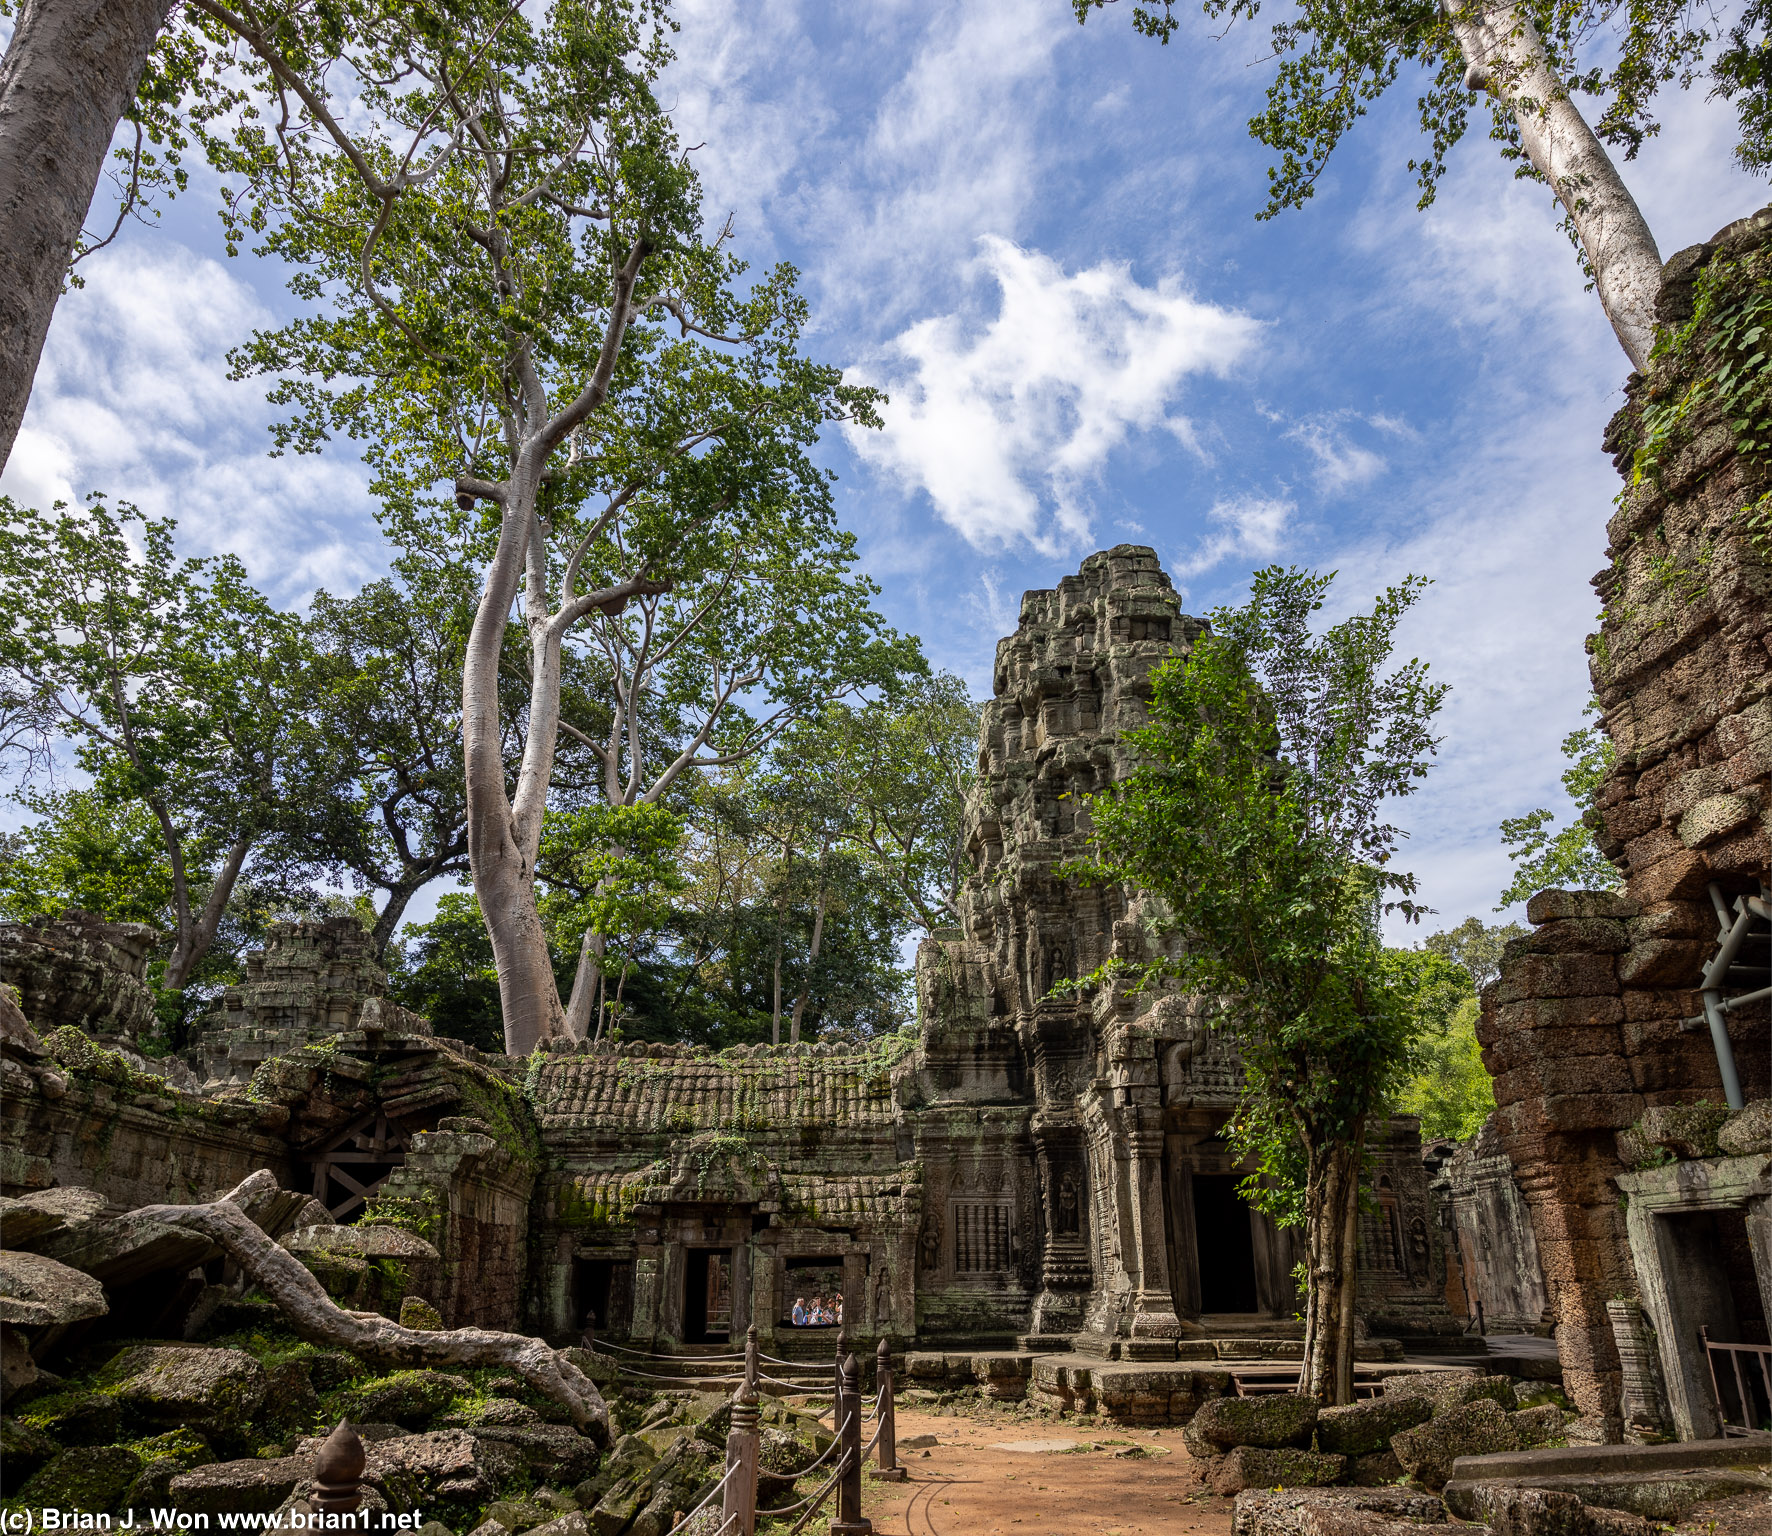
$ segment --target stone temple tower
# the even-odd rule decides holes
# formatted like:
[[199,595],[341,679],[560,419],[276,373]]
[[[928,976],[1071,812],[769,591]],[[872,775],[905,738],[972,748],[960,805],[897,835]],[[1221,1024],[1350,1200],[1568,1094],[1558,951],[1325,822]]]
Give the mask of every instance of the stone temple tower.
[[[1137,759],[1126,734],[1146,722],[1154,669],[1187,652],[1206,626],[1186,614],[1153,549],[1124,545],[1091,556],[1053,589],[1026,593],[1017,631],[999,644],[964,828],[971,872],[962,895],[963,928],[937,933],[918,956],[923,1043],[898,1082],[901,1119],[923,1171],[923,1222],[917,1290],[920,1333],[996,1333],[1019,1310],[1028,1344],[1133,1360],[1176,1359],[1188,1337],[1282,1331],[1295,1326],[1294,1239],[1239,1199],[1240,1168],[1221,1134],[1240,1089],[1240,1066],[1226,1036],[1207,1027],[1194,1000],[1175,992],[1110,986],[1079,997],[1053,988],[1112,959],[1149,960],[1161,943],[1151,900],[1129,886],[1088,887],[1063,871],[1088,852],[1088,798],[1129,774]],[[1362,1304],[1375,1330],[1433,1334],[1450,1324],[1413,1121],[1375,1132],[1378,1208],[1363,1246]]]

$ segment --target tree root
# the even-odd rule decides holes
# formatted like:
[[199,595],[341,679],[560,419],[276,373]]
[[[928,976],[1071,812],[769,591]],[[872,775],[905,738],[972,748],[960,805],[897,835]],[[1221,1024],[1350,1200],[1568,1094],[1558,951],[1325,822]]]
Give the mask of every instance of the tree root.
[[296,1333],[310,1342],[341,1348],[379,1365],[405,1367],[464,1366],[504,1366],[570,1413],[576,1426],[606,1446],[610,1440],[607,1408],[596,1386],[577,1366],[539,1339],[473,1327],[438,1332],[409,1329],[377,1314],[353,1312],[337,1307],[314,1276],[292,1254],[278,1245],[247,1216],[243,1207],[275,1191],[278,1183],[268,1170],[258,1170],[226,1195],[208,1204],[148,1206],[131,1213],[136,1217],[190,1229],[213,1240],[281,1310]]

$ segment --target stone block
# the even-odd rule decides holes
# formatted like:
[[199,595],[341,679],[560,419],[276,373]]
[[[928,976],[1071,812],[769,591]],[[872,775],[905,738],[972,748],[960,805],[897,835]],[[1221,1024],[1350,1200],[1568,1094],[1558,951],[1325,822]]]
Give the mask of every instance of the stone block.
[[1714,911],[1708,901],[1664,901],[1645,906],[1641,914],[1626,925],[1632,941],[1654,938],[1714,939],[1718,926]]
[[25,1481],[17,1496],[20,1507],[33,1510],[56,1509],[98,1515],[114,1511],[142,1467],[141,1458],[133,1451],[121,1446],[72,1447],[53,1458]]
[[1434,1395],[1436,1413],[1445,1413],[1475,1402],[1487,1400],[1496,1402],[1505,1410],[1511,1412],[1517,1408],[1517,1398],[1511,1378],[1505,1375],[1489,1375],[1485,1376],[1463,1375],[1440,1385]]
[[1633,866],[1631,881],[1632,889],[1638,901],[1648,903],[1695,898],[1703,895],[1710,877],[1709,866],[1703,855],[1695,851],[1682,849],[1641,868]]
[[1666,1104],[1653,1106],[1645,1110],[1640,1120],[1618,1136],[1619,1158],[1633,1168],[1649,1166],[1659,1160],[1655,1154],[1659,1151],[1681,1159],[1715,1157],[1718,1152],[1718,1133],[1729,1117],[1727,1106],[1707,1101],[1691,1104]]
[[1450,1476],[1452,1463],[1461,1456],[1489,1454],[1518,1449],[1518,1435],[1500,1401],[1486,1397],[1439,1414],[1433,1420],[1393,1436],[1392,1449],[1411,1478],[1432,1489],[1442,1488]]
[[16,1199],[0,1199],[0,1247],[12,1250],[31,1250],[38,1238],[66,1227],[94,1219],[104,1208],[106,1199],[95,1191],[82,1188],[54,1188],[30,1193]]
[[[1528,997],[1499,1005],[1494,1013],[1500,1033],[1528,1033],[1546,1030],[1564,1032],[1614,1027],[1624,1018],[1624,1001],[1615,993],[1579,997]],[[1555,1049],[1567,1049],[1560,1038]]]
[[1742,794],[1729,793],[1711,796],[1699,801],[1681,816],[1678,829],[1680,839],[1690,848],[1699,848],[1728,836],[1757,818],[1757,805],[1754,799]]
[[1347,1481],[1355,1486],[1368,1487],[1386,1487],[1395,1484],[1406,1475],[1394,1452],[1387,1447],[1383,1450],[1351,1458]]
[[1772,1099],[1762,1099],[1749,1102],[1742,1110],[1731,1115],[1717,1131],[1716,1141],[1719,1152],[1727,1157],[1744,1156],[1772,1152]]
[[1631,946],[1618,962],[1618,979],[1627,986],[1651,988],[1695,984],[1714,945],[1704,940],[1653,938],[1641,941]]
[[151,1345],[125,1349],[109,1362],[99,1377],[128,1411],[152,1424],[185,1425],[200,1432],[238,1432],[266,1402],[267,1381],[264,1369],[252,1356],[240,1350],[190,1345]]
[[1545,1403],[1513,1412],[1510,1418],[1519,1437],[1521,1449],[1533,1449],[1549,1445],[1562,1438],[1564,1425],[1562,1409],[1556,1403]]
[[1507,963],[1498,984],[1497,1001],[1504,1003],[1526,998],[1614,995],[1618,990],[1612,954],[1569,954],[1547,955],[1526,953]]
[[310,1473],[311,1459],[305,1456],[294,1455],[275,1458],[254,1458],[209,1464],[177,1474],[168,1484],[168,1496],[174,1508],[188,1514],[215,1516],[237,1512],[253,1514],[269,1513],[277,1509]]
[[1270,1448],[1307,1446],[1320,1409],[1316,1399],[1302,1394],[1284,1393],[1249,1397],[1218,1397],[1203,1404],[1187,1425],[1183,1439],[1190,1453],[1201,1459],[1240,1446]]
[[106,1314],[109,1309],[101,1283],[85,1273],[41,1254],[0,1251],[0,1323],[27,1328],[52,1327]]
[[1210,1476],[1210,1486],[1221,1496],[1232,1496],[1250,1488],[1267,1489],[1334,1484],[1345,1474],[1347,1462],[1343,1456],[1292,1448],[1274,1448],[1243,1445],[1232,1449],[1213,1463]]
[[1328,1488],[1245,1491],[1237,1496],[1233,1521],[1233,1536],[1329,1536],[1342,1528],[1340,1521],[1350,1516],[1364,1516],[1375,1521],[1441,1525],[1447,1522],[1447,1511],[1439,1499],[1414,1489],[1374,1488]]
[[1609,1509],[1589,1509],[1574,1492],[1496,1483],[1476,1485],[1470,1496],[1478,1518],[1487,1522],[1494,1536],[1649,1536],[1654,1528],[1640,1516]]
[[1580,919],[1623,919],[1635,916],[1639,909],[1637,901],[1616,892],[1551,889],[1539,893],[1528,901],[1527,919],[1534,927],[1553,922]]
[[1626,922],[1616,918],[1574,918],[1545,923],[1527,937],[1526,952],[1541,954],[1593,953],[1616,953],[1628,947],[1629,939]]
[[12,1497],[32,1474],[59,1454],[61,1449],[52,1438],[29,1425],[9,1417],[0,1419],[0,1497]]
[[1320,1410],[1315,1427],[1317,1447],[1326,1452],[1357,1457],[1387,1450],[1392,1435],[1423,1422],[1432,1416],[1433,1403],[1426,1395],[1414,1397],[1403,1396],[1374,1398]]

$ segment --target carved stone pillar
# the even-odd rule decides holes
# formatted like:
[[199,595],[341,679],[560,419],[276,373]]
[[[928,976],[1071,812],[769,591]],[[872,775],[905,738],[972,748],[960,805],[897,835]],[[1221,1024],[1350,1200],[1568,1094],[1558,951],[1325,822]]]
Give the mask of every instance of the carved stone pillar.
[[[1129,1154],[1130,1201],[1137,1254],[1132,1270],[1134,1288],[1127,1340],[1121,1353],[1128,1359],[1175,1358],[1175,1340],[1183,1332],[1174,1305],[1169,1279],[1162,1181],[1164,1138],[1161,1128],[1137,1124],[1126,1131]],[[1140,1121],[1156,1117],[1134,1112]]]
[[1081,1329],[1093,1274],[1087,1240],[1087,1176],[1083,1157],[1081,1127],[1074,1122],[1052,1121],[1042,1124],[1037,1121],[1032,1131],[1040,1190],[1042,1225],[1041,1290],[1034,1303],[1030,1338],[1046,1339],[1075,1333]]

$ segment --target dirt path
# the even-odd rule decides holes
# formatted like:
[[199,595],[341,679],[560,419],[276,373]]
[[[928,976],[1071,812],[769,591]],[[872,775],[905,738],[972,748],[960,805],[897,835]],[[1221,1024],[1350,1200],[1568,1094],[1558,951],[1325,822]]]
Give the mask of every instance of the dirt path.
[[[868,1481],[863,1506],[878,1536],[1150,1536],[1198,1532],[1202,1536],[1230,1536],[1231,1503],[1204,1492],[1193,1476],[1179,1428],[1149,1430],[1118,1427],[1076,1427],[1064,1420],[934,1415],[901,1409],[897,1415],[898,1443],[933,1434],[938,1444],[904,1450],[900,1458],[911,1474],[903,1485]],[[1003,1449],[1016,1444],[1039,1449]]]

